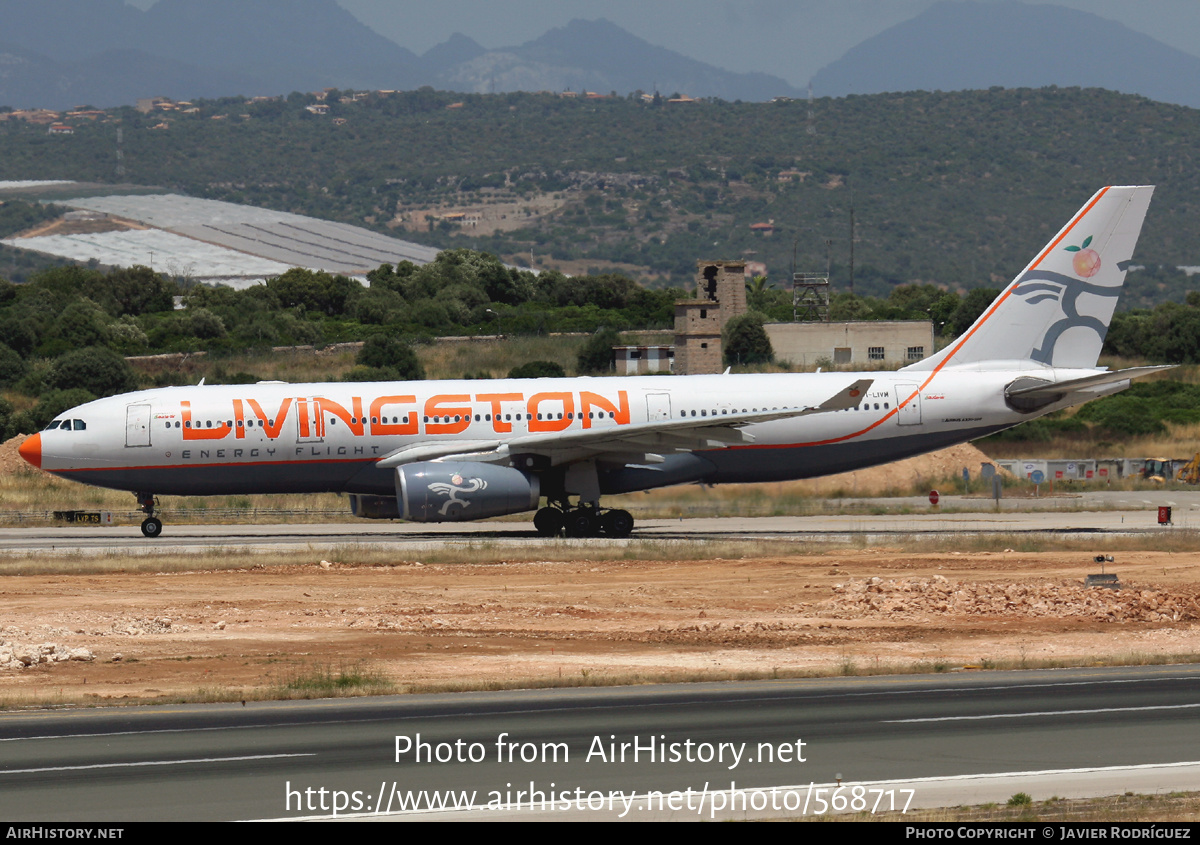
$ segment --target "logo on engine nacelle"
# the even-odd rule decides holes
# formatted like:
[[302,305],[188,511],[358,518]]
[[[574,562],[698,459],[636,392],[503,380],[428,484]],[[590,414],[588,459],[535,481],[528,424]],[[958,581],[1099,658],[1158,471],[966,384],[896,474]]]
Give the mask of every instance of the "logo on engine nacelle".
[[487,488],[487,482],[480,478],[464,479],[460,474],[456,474],[451,477],[451,483],[437,482],[428,485],[428,489],[432,494],[448,496],[447,500],[438,511],[441,516],[449,516],[452,505],[459,505],[462,510],[471,506],[470,500],[459,498],[457,494],[465,494],[474,493]]

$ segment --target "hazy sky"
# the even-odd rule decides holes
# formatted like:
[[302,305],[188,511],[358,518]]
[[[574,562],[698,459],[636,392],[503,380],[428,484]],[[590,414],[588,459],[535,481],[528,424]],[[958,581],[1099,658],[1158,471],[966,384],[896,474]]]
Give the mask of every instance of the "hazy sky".
[[[647,41],[732,71],[766,71],[802,87],[817,71],[860,42],[927,9],[937,0],[601,0],[337,0],[342,6],[379,33],[420,55],[458,31],[489,48],[518,45],[577,18],[606,18]],[[1109,18],[1187,52],[1200,56],[1200,2],[1193,0],[1057,0],[1050,4],[1066,6]],[[144,9],[156,0],[126,0]]]

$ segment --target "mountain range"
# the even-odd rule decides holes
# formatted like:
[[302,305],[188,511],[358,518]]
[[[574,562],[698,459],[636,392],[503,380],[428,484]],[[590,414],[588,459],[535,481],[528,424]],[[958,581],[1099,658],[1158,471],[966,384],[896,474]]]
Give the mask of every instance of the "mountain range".
[[[734,73],[651,44],[604,20],[575,20],[518,46],[490,50],[458,32],[420,56],[371,30],[333,0],[161,0],[144,12],[119,0],[0,0],[0,106],[62,108],[86,104],[101,108],[133,104],[138,98],[160,96],[183,99],[284,94],[325,88],[409,90],[428,85],[443,90],[474,92],[585,90],[623,95],[637,90],[752,101],[805,95],[783,79],[763,73]],[[1058,6],[1007,2],[944,2],[856,46],[813,77],[814,92],[822,97],[897,91],[1059,86],[1099,87],[1200,108],[1200,60],[1104,18]]]
[[464,92],[563,90],[629,93],[636,90],[678,92],[697,97],[756,100],[799,95],[799,91],[775,76],[729,72],[651,44],[606,21],[574,21],[519,46],[489,51],[461,33],[419,56],[370,30],[332,0],[162,0],[145,12],[117,0],[0,0],[0,105],[62,109],[84,104],[103,108],[133,103],[138,97],[165,96],[181,99],[283,94],[331,87],[349,89],[414,89],[425,85]]
[[944,91],[990,88],[1038,88],[1052,85],[1105,88],[1174,104],[1200,107],[1200,59],[1108,19],[1060,6],[1009,2],[941,2],[915,17],[857,45],[813,76],[813,91],[821,97],[917,90]]

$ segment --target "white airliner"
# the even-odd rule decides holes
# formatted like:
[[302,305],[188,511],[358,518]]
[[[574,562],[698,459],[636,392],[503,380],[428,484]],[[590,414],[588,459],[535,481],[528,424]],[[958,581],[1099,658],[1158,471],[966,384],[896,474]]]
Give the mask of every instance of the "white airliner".
[[628,536],[634,523],[628,511],[600,509],[601,496],[686,483],[766,482],[817,476],[879,464],[987,435],[1044,414],[1127,388],[1132,377],[1165,368],[1149,367],[1110,372],[1095,366],[1153,190],[1149,187],[1107,187],[1096,194],[960,338],[933,356],[894,372],[295,384],[167,387],[102,399],[69,410],[22,444],[20,454],[36,467],[75,481],[134,492],[147,517],[141,531],[152,538],[163,530],[154,513],[157,496],[344,491],[358,516],[432,522],[473,520],[534,510],[540,534]]

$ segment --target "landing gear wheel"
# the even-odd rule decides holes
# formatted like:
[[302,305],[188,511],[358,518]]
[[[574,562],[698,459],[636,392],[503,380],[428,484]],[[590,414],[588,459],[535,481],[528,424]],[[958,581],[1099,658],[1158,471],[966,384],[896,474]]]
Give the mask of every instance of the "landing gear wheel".
[[614,510],[605,513],[601,520],[601,527],[605,534],[614,538],[624,538],[629,536],[634,526],[634,520],[630,513],[624,510]]
[[557,536],[562,530],[565,519],[565,514],[557,508],[551,507],[545,507],[537,511],[534,518],[534,526],[540,536],[547,537]]
[[159,536],[162,531],[162,521],[155,517],[149,517],[141,523],[141,530],[144,536],[151,538]]
[[568,537],[578,538],[596,536],[598,526],[596,516],[592,511],[584,509],[577,509],[567,514],[565,522],[566,532]]

